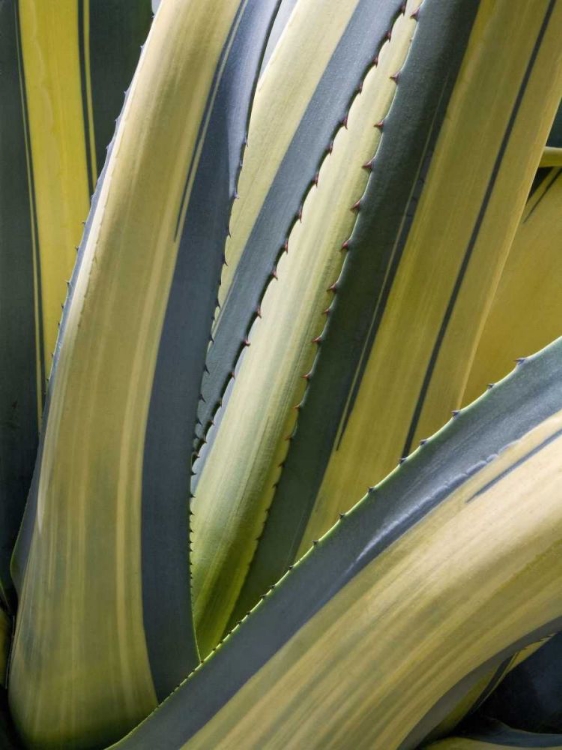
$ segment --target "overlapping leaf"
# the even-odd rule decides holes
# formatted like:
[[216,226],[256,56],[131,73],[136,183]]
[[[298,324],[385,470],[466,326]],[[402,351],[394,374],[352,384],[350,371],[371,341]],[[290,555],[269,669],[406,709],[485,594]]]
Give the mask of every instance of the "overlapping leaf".
[[[431,2],[408,2],[373,53],[372,69],[357,82],[358,93],[314,181],[261,302],[260,316],[253,325],[216,432],[211,431],[194,504],[193,565],[195,613],[204,654],[216,643],[225,627],[241,618],[265,591],[370,485],[384,477],[425,436],[432,433],[460,403],[474,351],[560,98],[562,59],[558,38],[562,25],[562,9],[555,1],[530,4],[515,15],[510,2]],[[276,50],[277,61],[291,38],[287,29]],[[260,187],[255,179],[248,188],[249,205]],[[264,75],[264,82],[275,73],[273,63]],[[229,312],[226,304],[217,325]],[[291,19],[297,23],[298,5]]]
[[169,0],[159,9],[133,81],[87,225],[62,323],[53,372],[38,465],[14,562],[22,583],[9,689],[12,714],[25,742],[41,747],[98,746],[118,737],[156,706],[198,662],[190,606],[188,539],[189,463],[197,403],[230,212],[247,124],[249,106],[276,0],[242,0],[238,2]]

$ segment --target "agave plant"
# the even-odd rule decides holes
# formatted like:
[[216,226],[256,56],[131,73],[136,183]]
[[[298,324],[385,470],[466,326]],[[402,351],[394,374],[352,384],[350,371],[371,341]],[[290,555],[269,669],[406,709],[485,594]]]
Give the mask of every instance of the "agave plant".
[[0,327],[4,356],[0,394],[0,665],[3,673],[1,748],[188,750],[379,750],[562,747],[562,340],[560,278],[562,271],[562,0],[161,0],[153,21],[150,0],[0,0]]

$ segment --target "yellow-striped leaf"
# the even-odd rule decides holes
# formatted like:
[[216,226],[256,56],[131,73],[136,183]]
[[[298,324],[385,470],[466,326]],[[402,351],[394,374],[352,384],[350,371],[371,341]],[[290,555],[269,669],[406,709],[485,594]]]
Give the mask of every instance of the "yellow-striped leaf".
[[558,630],[562,622],[562,398],[559,375],[562,364],[561,341],[521,364],[512,375],[461,413],[359,503],[277,583],[195,672],[144,722],[115,747],[122,750],[156,747],[162,750],[225,750],[231,748],[280,750],[350,748],[361,750],[414,750],[459,700],[490,671],[524,646]]
[[218,283],[229,214],[245,136],[249,105],[276,0],[193,0],[166,0],[157,14],[131,86],[107,162],[94,199],[64,315],[52,375],[38,465],[14,560],[21,586],[9,688],[11,711],[24,741],[35,747],[101,746],[123,734],[168,694],[198,661],[190,608],[188,540],[189,463],[198,397]]
[[94,187],[130,80],[151,21],[150,0],[106,0],[102,3],[85,0],[59,0],[55,3],[42,0],[4,0],[0,5],[1,44],[0,49],[0,275],[0,346],[5,360],[0,375],[0,581],[6,602],[12,604],[9,562],[31,480],[46,386],[63,304]]
[[239,199],[234,205],[219,296],[220,307],[213,328],[213,340],[210,344],[199,412],[202,434],[206,433],[231,377],[262,296],[292,227],[297,220],[305,195],[312,186],[331,142],[344,121],[361,82],[400,11],[402,0],[283,0],[266,51],[270,60],[257,88],[248,135],[250,146],[245,158],[238,191]]
[[[261,301],[261,316],[253,325],[218,428],[209,434],[209,447],[195,493],[193,583],[195,615],[203,654],[211,650],[227,627],[244,615],[271,584],[371,485],[383,478],[418,441],[438,428],[459,405],[474,350],[559,101],[562,78],[562,3],[546,0],[527,5],[515,15],[511,2],[410,0],[373,52],[371,67],[357,82],[358,91],[321,167]],[[276,49],[277,60],[291,39],[288,28]],[[262,84],[275,71],[273,58]],[[290,20],[298,19],[299,4]]]

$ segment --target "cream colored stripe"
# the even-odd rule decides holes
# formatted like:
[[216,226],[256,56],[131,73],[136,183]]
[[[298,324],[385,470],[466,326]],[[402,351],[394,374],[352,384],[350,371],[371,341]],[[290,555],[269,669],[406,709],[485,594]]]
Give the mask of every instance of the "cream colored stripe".
[[[228,265],[223,268],[219,298],[221,305],[228,292],[239,260],[276,174],[310,102],[311,97],[321,79],[342,35],[358,4],[358,0],[299,0],[285,29],[283,45],[277,47],[258,85],[253,107],[246,151],[238,188],[239,198],[234,205],[230,223],[232,237],[227,241],[226,254]],[[301,44],[303,24],[309,31],[306,45]]]
[[400,69],[407,55],[417,23],[410,15],[422,0],[413,0],[393,26],[392,41],[385,44],[379,55],[379,63],[368,72],[347,116],[347,127],[341,127],[334,139],[333,149],[321,166],[317,182],[304,201],[302,221],[297,223],[290,234],[287,251],[277,264],[277,279],[270,282],[261,304],[262,318],[257,320],[248,336],[251,343],[240,366],[229,402],[199,481],[194,502],[192,567],[194,611],[202,655],[206,654],[217,643],[223,633],[242,586],[281,472],[280,465],[288,452],[290,435],[299,417],[293,407],[301,402],[307,384],[303,377],[311,368],[319,348],[312,340],[321,334],[327,320],[323,312],[334,299],[329,287],[337,280],[346,257],[341,245],[351,236],[357,217],[351,206],[362,197],[370,174],[363,166],[375,155],[381,136],[375,124],[387,114],[396,92],[396,84],[390,77]]

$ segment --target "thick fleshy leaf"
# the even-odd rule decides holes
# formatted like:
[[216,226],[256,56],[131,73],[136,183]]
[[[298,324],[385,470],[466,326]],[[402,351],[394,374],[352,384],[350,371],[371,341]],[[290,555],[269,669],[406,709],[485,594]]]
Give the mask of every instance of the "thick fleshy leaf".
[[24,740],[35,747],[98,746],[117,738],[157,705],[198,662],[191,618],[188,547],[189,456],[193,439],[197,403],[217,290],[228,219],[245,137],[250,102],[277,0],[193,0],[166,0],[157,14],[141,58],[93,204],[64,315],[55,360],[38,463],[14,562],[22,584],[9,687],[12,712]]
[[562,340],[521,364],[511,376],[463,411],[358,504],[284,576],[202,665],[144,722],[115,747],[124,750],[158,747],[162,750],[235,748],[281,750],[353,747],[362,750],[409,750],[417,747],[450,710],[488,672],[524,646],[556,631],[562,622],[562,391],[559,374],[562,363]]
[[219,292],[220,309],[216,318],[203,381],[199,415],[202,433],[206,433],[231,378],[248,332],[279,255],[298,216],[306,194],[313,184],[330,144],[348,113],[359,86],[400,11],[403,0],[299,0],[283,0],[273,29],[266,56],[275,48],[275,57],[257,88],[248,135],[249,147],[244,162],[238,191],[240,199],[234,205],[230,224],[231,234],[226,246],[226,260]]
[[[552,2],[532,3],[514,15],[511,2],[411,1],[392,23],[367,73],[357,81],[358,93],[325,158],[261,302],[261,314],[252,327],[218,428],[209,434],[209,448],[196,491],[193,522],[194,536],[193,575],[194,609],[203,653],[207,653],[230,624],[243,617],[264,591],[371,485],[383,478],[414,445],[445,422],[462,397],[473,353],[558,104],[562,73],[562,6]],[[286,32],[278,45],[277,61],[290,36]]]
[[60,317],[90,201],[123,100],[124,90],[129,84],[151,20],[150,1],[109,0],[102,3],[85,0],[59,0],[55,3],[38,0],[1,0],[0,9],[1,44],[0,49],[0,98],[2,102],[0,123],[0,346],[4,356],[0,379],[0,581],[6,602],[12,605],[9,560],[21,520],[33,470],[46,385]]

